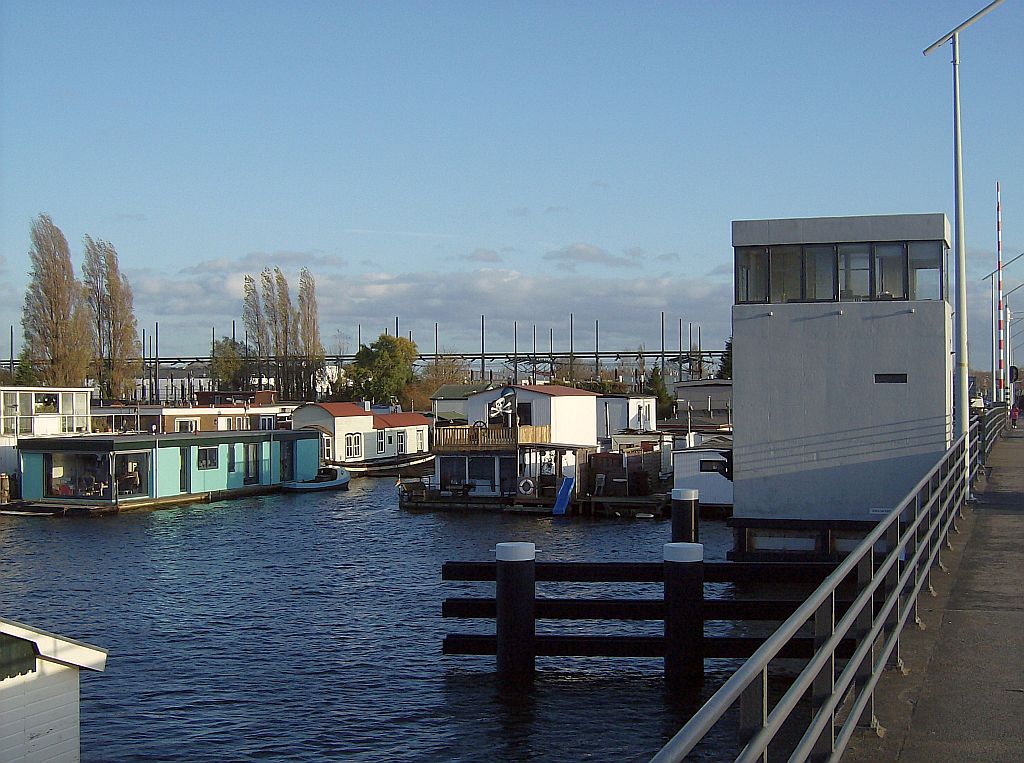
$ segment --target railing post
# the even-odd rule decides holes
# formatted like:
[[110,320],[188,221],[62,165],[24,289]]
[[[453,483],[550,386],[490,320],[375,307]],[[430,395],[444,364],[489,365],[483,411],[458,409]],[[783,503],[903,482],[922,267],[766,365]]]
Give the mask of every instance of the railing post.
[[[812,685],[811,708],[812,721],[834,692],[835,672],[835,656],[833,652],[815,677]],[[814,620],[814,648],[816,653],[833,634],[835,622],[835,591],[816,610]],[[815,742],[811,755],[812,760],[828,760],[834,750],[835,738],[835,717],[834,712],[829,721]]]
[[[871,548],[860,560],[857,567],[857,592],[863,591],[870,585],[874,572],[874,552]],[[875,645],[872,641],[870,649],[856,669],[855,680],[858,692],[864,691],[873,673],[873,667],[875,651]],[[874,602],[872,596],[866,604],[864,609],[857,615],[855,629],[857,639],[860,643],[869,636],[874,617]],[[857,721],[858,726],[873,729],[877,727],[877,720],[874,713],[873,693],[869,697],[863,713]]]
[[703,544],[677,542],[664,544],[664,595],[665,609],[664,632],[665,647],[664,668],[665,679],[670,688],[680,688],[703,680],[704,664],[703,582],[704,578]]
[[[930,480],[916,496],[914,502],[914,513],[915,529],[913,543],[913,547],[907,550],[907,557],[913,559],[921,545],[922,530],[918,521],[921,514],[922,503],[926,505],[931,492],[931,485]],[[923,629],[924,625],[919,614],[919,596],[915,596],[913,604],[914,608],[914,621],[917,626]],[[922,563],[920,559],[915,563],[914,572],[914,585],[916,590],[919,583],[921,583],[922,573],[921,567]]]
[[699,543],[699,491],[695,489],[673,489],[671,503],[671,538],[673,543]]
[[904,605],[905,596],[898,589],[902,566],[903,551],[896,551],[899,541],[901,524],[898,518],[887,530],[885,534],[888,551],[896,554],[896,559],[886,575],[884,590],[886,599],[894,594],[896,598],[895,606],[891,609],[886,617],[885,630],[888,639],[895,639],[895,645],[886,663],[886,667],[902,670],[903,666],[900,650],[900,634],[898,630],[899,619]]
[[[740,713],[738,733],[739,747],[742,751],[751,740],[767,724],[768,710],[768,666],[766,665],[755,680],[750,683],[743,691],[740,698]],[[759,763],[765,763],[767,758],[766,754],[761,754],[755,760]]]
[[496,544],[496,610],[497,672],[500,677],[516,681],[529,681],[534,677],[535,667],[535,544],[527,542],[509,542]]

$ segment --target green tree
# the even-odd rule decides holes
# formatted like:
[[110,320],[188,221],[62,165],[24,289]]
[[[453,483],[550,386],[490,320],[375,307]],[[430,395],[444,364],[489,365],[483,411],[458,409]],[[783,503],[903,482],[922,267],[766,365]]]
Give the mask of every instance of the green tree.
[[39,386],[42,382],[34,367],[32,356],[27,347],[23,347],[19,355],[14,375],[14,384],[18,386]]
[[716,374],[716,379],[732,379],[732,336],[726,342],[723,356],[722,356],[719,368]]
[[393,399],[397,399],[407,385],[413,382],[415,378],[413,366],[418,356],[417,344],[406,338],[382,334],[372,345],[360,347],[350,371],[355,395],[374,402],[387,403]]
[[252,374],[252,365],[248,358],[251,354],[243,343],[225,336],[220,340],[214,343],[211,371],[218,389],[222,389],[235,391],[245,389]]
[[667,387],[663,378],[659,367],[654,367],[651,372],[648,378],[647,393],[655,396],[656,400],[657,414],[660,419],[664,420],[672,417],[673,398]]

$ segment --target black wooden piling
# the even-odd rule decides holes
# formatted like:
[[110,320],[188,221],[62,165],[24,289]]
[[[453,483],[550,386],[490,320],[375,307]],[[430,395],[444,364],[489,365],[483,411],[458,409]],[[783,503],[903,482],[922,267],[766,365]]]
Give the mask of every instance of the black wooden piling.
[[535,544],[526,542],[512,542],[496,544],[496,604],[497,674],[504,679],[512,681],[528,681],[533,678],[535,670]]
[[665,612],[664,626],[665,648],[664,675],[669,688],[681,688],[703,680],[704,669],[703,564],[703,544],[676,542],[664,545],[664,590]]
[[671,503],[671,518],[672,524],[671,537],[673,543],[699,543],[699,492],[695,489],[673,489]]

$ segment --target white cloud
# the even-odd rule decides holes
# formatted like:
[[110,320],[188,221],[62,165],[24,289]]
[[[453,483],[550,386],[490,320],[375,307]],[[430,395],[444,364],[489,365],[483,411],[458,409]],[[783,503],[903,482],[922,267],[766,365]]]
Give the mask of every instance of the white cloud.
[[493,250],[484,248],[478,248],[471,253],[464,255],[460,255],[457,259],[473,262],[490,263],[501,263],[504,259],[499,253]]
[[582,242],[577,242],[568,246],[548,252],[544,255],[544,259],[557,262],[560,269],[574,271],[579,264],[598,265],[621,268],[630,266],[643,258],[643,250],[637,249],[627,250],[624,256],[615,256],[598,246]]

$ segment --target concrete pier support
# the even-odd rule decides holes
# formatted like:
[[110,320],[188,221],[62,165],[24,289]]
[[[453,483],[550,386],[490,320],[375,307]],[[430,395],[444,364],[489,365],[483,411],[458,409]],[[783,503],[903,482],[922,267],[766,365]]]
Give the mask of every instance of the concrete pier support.
[[497,674],[504,679],[514,681],[528,681],[533,678],[535,670],[535,544],[527,542],[508,542],[496,544],[496,604]]
[[665,616],[664,625],[665,651],[664,674],[669,688],[681,688],[703,680],[704,670],[704,653],[703,588],[704,576],[703,545],[698,543],[675,542],[664,545],[664,586]]

